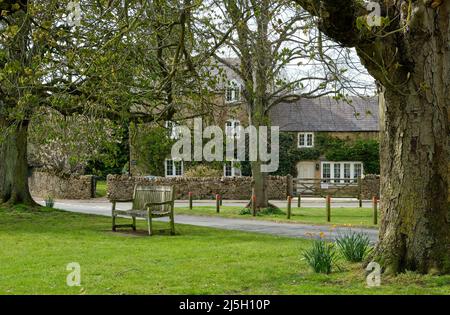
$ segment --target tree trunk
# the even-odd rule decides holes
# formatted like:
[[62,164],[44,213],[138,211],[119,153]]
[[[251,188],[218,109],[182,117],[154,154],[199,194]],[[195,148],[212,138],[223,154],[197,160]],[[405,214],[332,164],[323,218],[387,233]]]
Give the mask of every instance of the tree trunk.
[[27,141],[27,134],[29,122],[25,120],[13,126],[8,128],[6,121],[1,122],[1,128],[4,137],[0,144],[0,203],[17,204],[36,205],[30,194],[28,183]]
[[381,102],[381,109],[385,116],[385,124],[382,128],[381,137],[381,209],[382,215],[379,241],[372,259],[385,267],[387,272],[397,273],[407,270],[415,270],[423,273],[434,272],[450,272],[450,230],[447,201],[448,195],[447,187],[448,165],[448,126],[445,108],[438,100],[430,101],[423,96],[406,96],[397,95],[391,91],[385,91],[385,102]]
[[380,7],[380,12],[389,24],[366,29],[357,25],[368,15],[366,3],[357,0],[294,0],[314,15],[320,15],[320,28],[330,37],[349,47],[355,47],[368,72],[383,85],[384,95],[380,103],[382,128],[381,133],[381,210],[382,214],[379,241],[371,258],[382,265],[386,271],[395,273],[407,270],[422,272],[450,272],[450,232],[448,198],[448,108],[450,104],[450,1],[375,1]]
[[[381,209],[382,215],[379,242],[372,258],[385,267],[386,271],[394,273],[413,270],[423,273],[450,273],[450,229],[448,199],[448,149],[449,118],[447,110],[450,103],[449,88],[450,80],[449,23],[447,5],[436,11],[421,7],[421,15],[412,20],[410,32],[404,37],[400,50],[405,54],[399,64],[406,65],[408,73],[398,76],[396,82],[406,82],[401,86],[385,85],[380,104],[382,122],[381,131]],[[438,15],[441,23],[436,23]]]
[[258,211],[262,208],[268,208],[269,206],[267,191],[267,174],[262,172],[261,171],[261,162],[258,157],[258,161],[251,162],[252,174],[252,185],[254,192],[256,196],[256,207]]

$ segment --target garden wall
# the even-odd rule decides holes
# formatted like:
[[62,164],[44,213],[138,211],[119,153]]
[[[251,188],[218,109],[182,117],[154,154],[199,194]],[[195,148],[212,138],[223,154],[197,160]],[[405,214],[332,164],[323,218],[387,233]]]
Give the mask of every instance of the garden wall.
[[48,173],[35,170],[29,178],[29,184],[31,195],[44,198],[51,196],[56,199],[88,199],[94,196],[95,192],[93,176],[91,175],[72,176],[62,177]]
[[376,196],[379,200],[380,196],[380,175],[376,175],[370,174],[369,175],[365,175],[362,179],[361,186],[361,191],[362,199],[372,199],[373,196]]
[[[223,178],[215,177],[206,178],[196,177],[160,177],[152,179],[137,176],[133,177],[126,175],[107,175],[107,197],[111,199],[132,199],[134,184],[159,185],[174,185],[176,188],[176,199],[188,199],[188,193],[192,191],[194,199],[214,199],[215,194],[220,194],[223,199],[234,200],[246,200],[251,198],[251,177],[227,177]],[[269,199],[282,200],[286,199],[288,193],[287,176],[269,176],[268,185],[268,191]],[[361,189],[362,199],[370,199],[375,195],[379,197],[380,180],[378,175],[366,175],[362,180]],[[337,195],[348,196],[350,195],[356,197],[358,194],[358,186],[351,187]]]
[[[226,177],[222,178],[216,177],[205,178],[195,177],[162,177],[153,179],[149,179],[142,177],[133,177],[126,175],[107,175],[107,197],[111,199],[132,199],[133,188],[135,184],[160,185],[174,185],[176,188],[176,199],[188,199],[188,193],[192,191],[194,199],[211,199],[215,198],[215,194],[220,194],[223,199],[234,200],[249,200],[251,197],[251,177]],[[287,195],[287,186],[286,177],[278,176],[269,176],[268,185],[268,191],[269,199],[285,199]]]

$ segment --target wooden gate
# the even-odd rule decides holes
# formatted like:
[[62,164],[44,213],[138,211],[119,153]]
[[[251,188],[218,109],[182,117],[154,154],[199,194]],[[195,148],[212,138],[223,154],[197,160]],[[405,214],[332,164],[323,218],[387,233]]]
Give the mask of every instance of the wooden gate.
[[287,177],[287,186],[288,188],[287,195],[295,197],[298,196],[319,196],[324,198],[328,195],[332,196],[356,198],[358,199],[361,207],[362,202],[361,195],[361,178],[359,177],[355,179],[343,178],[334,179],[324,178],[293,178],[290,174]]

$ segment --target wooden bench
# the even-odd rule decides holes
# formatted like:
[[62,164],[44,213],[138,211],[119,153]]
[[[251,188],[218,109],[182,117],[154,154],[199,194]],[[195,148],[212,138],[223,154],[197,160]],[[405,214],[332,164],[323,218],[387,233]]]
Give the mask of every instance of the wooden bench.
[[[136,228],[136,218],[146,218],[148,225],[148,231],[149,235],[153,235],[152,219],[169,216],[170,220],[170,231],[173,236],[175,234],[174,219],[174,209],[175,191],[173,186],[150,186],[136,185],[133,194],[133,198],[128,200],[124,199],[111,199],[112,205],[112,230],[116,232],[116,228],[131,227],[135,232]],[[130,224],[124,224],[120,225],[116,224],[116,218],[118,215],[131,217],[134,223]],[[132,209],[128,210],[117,210],[115,204],[119,202],[132,202]]]

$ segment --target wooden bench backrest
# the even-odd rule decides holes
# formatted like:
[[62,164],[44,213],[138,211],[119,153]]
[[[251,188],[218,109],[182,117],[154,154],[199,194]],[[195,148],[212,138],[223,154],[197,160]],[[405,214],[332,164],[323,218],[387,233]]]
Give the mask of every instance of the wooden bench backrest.
[[[134,189],[133,198],[133,210],[145,210],[144,207],[146,203],[172,201],[174,201],[174,186],[152,186],[136,185]],[[165,204],[167,205],[152,206],[152,210],[157,210],[166,211],[170,210],[171,206],[170,204]]]

